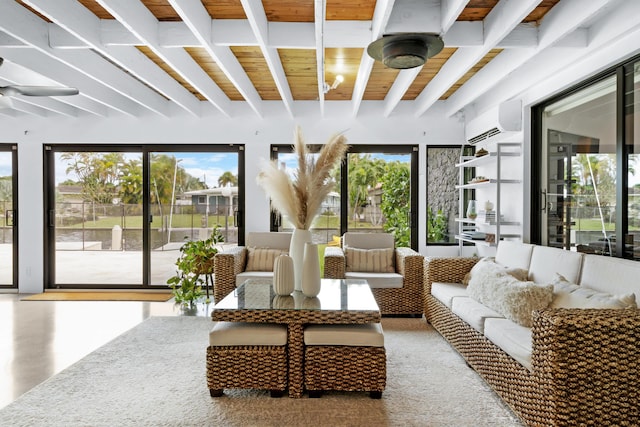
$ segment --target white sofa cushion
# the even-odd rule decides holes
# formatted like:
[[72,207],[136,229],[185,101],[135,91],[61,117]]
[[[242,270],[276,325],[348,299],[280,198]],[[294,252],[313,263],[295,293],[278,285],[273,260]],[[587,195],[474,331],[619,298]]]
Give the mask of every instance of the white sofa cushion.
[[366,280],[371,288],[403,288],[403,276],[396,273],[382,273],[360,272],[345,272],[345,278],[350,279],[361,279]]
[[559,273],[570,281],[576,283],[580,275],[583,255],[582,253],[565,250],[557,248],[542,246],[534,246],[529,269],[529,279],[537,283],[543,283],[547,284],[554,280],[555,273]]
[[247,234],[246,247],[256,247],[271,248],[289,250],[292,233],[288,232],[251,232]]
[[486,318],[505,318],[501,314],[493,310],[473,299],[468,297],[458,297],[453,298],[451,311],[480,333],[484,333],[484,323]]
[[626,294],[638,292],[640,277],[640,262],[617,258],[589,254],[585,255],[579,285],[603,292],[614,294]]
[[368,324],[360,324],[318,325],[309,325],[304,328],[304,345],[325,345],[348,346],[359,346],[384,347],[384,339],[382,327],[380,323],[370,323]]
[[550,306],[554,308],[586,308],[613,309],[637,308],[636,298],[634,294],[613,295],[608,293],[598,291],[571,283],[561,275],[556,273],[555,277],[552,283],[554,287],[554,297]]
[[283,346],[287,344],[287,326],[279,324],[259,323],[229,322],[218,321],[209,334],[209,342],[211,346],[246,346],[250,345],[269,346]]
[[525,269],[529,270],[530,260],[534,245],[530,244],[504,240],[499,242],[495,258],[496,262],[505,266]]
[[465,285],[458,283],[453,283],[433,282],[431,286],[431,295],[450,309],[452,308],[452,303],[454,298],[459,297],[468,297],[467,287]]
[[486,318],[484,326],[484,333],[485,337],[526,368],[531,371],[532,369],[531,359],[532,349],[532,336],[531,329],[517,324],[507,319],[491,318]]
[[462,281],[463,285],[468,285],[474,271],[484,270],[488,267],[486,263],[490,263],[491,267],[498,271],[504,272],[510,275],[516,279],[522,281],[526,281],[528,278],[528,270],[522,268],[505,266],[496,262],[494,257],[484,257],[465,275]]
[[395,247],[395,242],[393,234],[387,233],[369,233],[345,232],[343,236],[343,247],[351,247],[364,249],[393,248]]

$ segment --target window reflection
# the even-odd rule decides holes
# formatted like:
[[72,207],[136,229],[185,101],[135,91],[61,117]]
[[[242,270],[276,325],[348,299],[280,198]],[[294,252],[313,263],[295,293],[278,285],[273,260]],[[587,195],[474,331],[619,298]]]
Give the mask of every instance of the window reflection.
[[616,77],[612,76],[548,106],[544,111],[543,118],[546,151],[546,182],[542,185],[546,190],[546,202],[543,207],[545,215],[547,245],[556,247],[606,255],[615,255],[616,223],[616,119],[615,102]]

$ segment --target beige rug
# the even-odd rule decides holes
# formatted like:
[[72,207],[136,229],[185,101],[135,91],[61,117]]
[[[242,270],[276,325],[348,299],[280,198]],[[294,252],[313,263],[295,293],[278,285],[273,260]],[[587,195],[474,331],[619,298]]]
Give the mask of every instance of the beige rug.
[[205,356],[211,322],[207,317],[152,317],[33,389],[0,411],[0,426],[287,426],[474,426],[521,426],[516,417],[435,331],[420,319],[383,318],[388,359],[388,375],[387,388],[380,400],[370,399],[367,393],[328,393],[319,399],[270,398],[268,392],[256,390],[228,390],[223,397],[214,399],[209,396],[205,374]]
[[173,297],[172,293],[134,292],[71,292],[60,292],[50,291],[21,298],[22,301],[136,301],[163,302],[167,301]]

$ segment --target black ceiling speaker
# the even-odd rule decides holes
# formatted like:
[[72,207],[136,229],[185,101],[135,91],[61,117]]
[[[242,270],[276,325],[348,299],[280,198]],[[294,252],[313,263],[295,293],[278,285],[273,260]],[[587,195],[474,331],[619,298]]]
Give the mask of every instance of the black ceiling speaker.
[[374,59],[383,62],[387,67],[397,69],[408,69],[424,65],[427,59],[437,54],[443,49],[444,45],[442,40],[438,35],[429,33],[396,33],[387,35],[369,44],[367,50],[368,54]]

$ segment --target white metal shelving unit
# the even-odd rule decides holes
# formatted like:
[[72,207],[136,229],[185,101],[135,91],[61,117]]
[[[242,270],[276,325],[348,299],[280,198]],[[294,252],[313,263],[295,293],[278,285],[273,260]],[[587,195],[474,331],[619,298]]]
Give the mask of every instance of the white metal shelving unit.
[[[459,183],[456,187],[460,193],[459,206],[460,217],[455,219],[458,224],[458,233],[455,237],[459,243],[460,255],[465,242],[469,242],[479,246],[496,246],[501,239],[510,238],[521,238],[521,221],[503,219],[502,204],[501,199],[504,185],[513,184],[520,184],[522,180],[503,177],[503,162],[506,157],[520,157],[522,144],[518,142],[499,142],[495,144],[495,150],[481,157],[469,156],[462,156],[460,163],[456,164],[459,169]],[[494,206],[495,214],[495,219],[487,222],[474,219],[466,218],[465,192],[471,190],[483,190],[494,191],[496,201]],[[475,182],[464,182],[466,169],[495,165],[492,171],[495,173],[495,177],[489,178],[485,181]],[[495,240],[491,242],[469,238],[462,234],[469,231],[481,231],[483,230],[495,232]],[[504,233],[505,227],[518,232]]]

